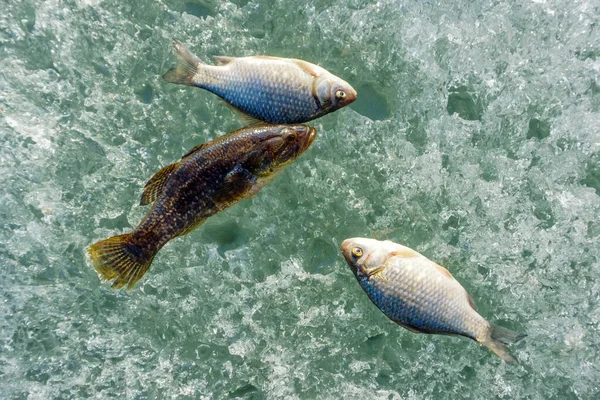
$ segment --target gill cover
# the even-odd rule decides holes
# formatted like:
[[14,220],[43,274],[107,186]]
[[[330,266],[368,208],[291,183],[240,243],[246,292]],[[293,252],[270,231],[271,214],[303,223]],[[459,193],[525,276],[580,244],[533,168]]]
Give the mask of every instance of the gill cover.
[[332,85],[329,79],[321,76],[321,77],[317,78],[316,83],[316,99],[318,100],[318,104],[320,109],[326,109],[332,106],[332,95],[331,93]]

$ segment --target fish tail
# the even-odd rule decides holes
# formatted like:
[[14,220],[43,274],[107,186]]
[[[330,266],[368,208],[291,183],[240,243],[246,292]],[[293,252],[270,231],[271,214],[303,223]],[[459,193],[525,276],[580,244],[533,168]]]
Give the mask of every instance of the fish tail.
[[177,65],[166,72],[163,76],[165,80],[171,83],[191,86],[195,86],[193,79],[198,70],[198,66],[203,63],[202,61],[191,53],[183,43],[174,40],[173,44],[175,48],[177,56]]
[[150,266],[156,253],[146,254],[149,251],[135,243],[132,239],[132,233],[112,237],[96,243],[89,247],[88,251],[92,262],[97,272],[106,280],[114,280],[112,287],[117,289],[127,286],[127,290],[133,288],[138,280],[146,273]]
[[494,324],[490,324],[490,328],[487,337],[483,340],[478,341],[491,350],[504,361],[510,364],[518,364],[517,360],[510,354],[507,346],[505,345],[517,342],[526,336],[526,334],[516,332],[499,326]]

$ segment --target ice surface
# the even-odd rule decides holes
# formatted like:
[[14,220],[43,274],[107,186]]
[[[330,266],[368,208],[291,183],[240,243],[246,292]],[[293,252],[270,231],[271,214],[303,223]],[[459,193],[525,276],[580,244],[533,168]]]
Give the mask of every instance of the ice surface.
[[[0,397],[12,399],[86,398],[409,399],[436,398],[592,398],[600,396],[600,15],[598,2],[557,0],[531,1],[288,1],[13,1],[3,2],[0,23],[0,266]],[[85,258],[85,249],[94,241],[135,228],[147,209],[137,205],[143,184],[159,169],[198,144],[241,126],[235,115],[214,96],[202,90],[166,84],[160,77],[174,62],[171,39],[182,40],[197,56],[266,54],[301,58],[321,65],[360,89],[357,103],[313,122],[320,133],[312,148],[253,199],[241,203],[210,220],[197,231],[164,247],[135,291],[117,292],[101,282]],[[528,337],[510,348],[523,365],[507,366],[487,350],[466,339],[412,334],[387,320],[366,298],[338,253],[339,243],[352,235],[400,241],[446,266],[473,296],[483,316],[510,328],[528,332]]]

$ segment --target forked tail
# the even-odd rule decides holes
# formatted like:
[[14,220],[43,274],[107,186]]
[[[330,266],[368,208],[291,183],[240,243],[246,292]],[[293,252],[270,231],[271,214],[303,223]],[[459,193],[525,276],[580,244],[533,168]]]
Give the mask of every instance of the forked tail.
[[112,287],[118,289],[127,286],[127,290],[133,288],[138,280],[146,273],[150,266],[156,253],[146,254],[148,250],[137,245],[133,242],[131,234],[123,234],[93,244],[88,250],[93,264],[97,272],[106,280],[114,280]]
[[195,86],[193,79],[197,72],[199,64],[202,64],[202,61],[192,54],[183,43],[174,40],[173,44],[177,53],[177,65],[166,72],[163,76],[165,80],[171,83],[180,84],[191,86]]
[[518,364],[517,360],[510,354],[506,345],[517,342],[526,336],[526,334],[514,332],[514,331],[490,323],[490,328],[488,332],[488,336],[484,339],[479,341],[480,343],[488,348],[506,362],[510,364]]

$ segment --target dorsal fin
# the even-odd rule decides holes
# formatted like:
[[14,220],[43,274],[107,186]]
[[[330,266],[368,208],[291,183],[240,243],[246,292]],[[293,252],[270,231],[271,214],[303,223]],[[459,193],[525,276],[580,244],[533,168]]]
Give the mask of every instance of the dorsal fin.
[[178,163],[174,163],[166,166],[156,173],[146,184],[141,198],[140,205],[145,205],[149,204],[153,202],[157,199],[171,174],[178,167]]
[[217,65],[222,66],[226,65],[233,61],[236,57],[226,56],[215,56],[214,58],[217,63]]
[[191,155],[196,152],[201,150],[207,146],[208,144],[209,143],[204,143],[194,147],[188,152],[182,156],[182,160],[183,159]]
[[318,71],[316,71],[313,64],[307,62],[302,60],[294,59],[294,62],[304,71],[310,75],[314,77],[318,77]]
[[251,56],[247,58],[252,58],[268,60],[287,60],[284,58],[272,56],[262,55],[257,55],[255,56]]
[[453,280],[455,280],[455,279],[449,271],[445,268],[436,263],[433,263],[434,266],[444,275],[449,278]]
[[469,304],[473,310],[477,311],[477,308],[472,298],[469,294],[465,292],[467,299],[467,300]]

